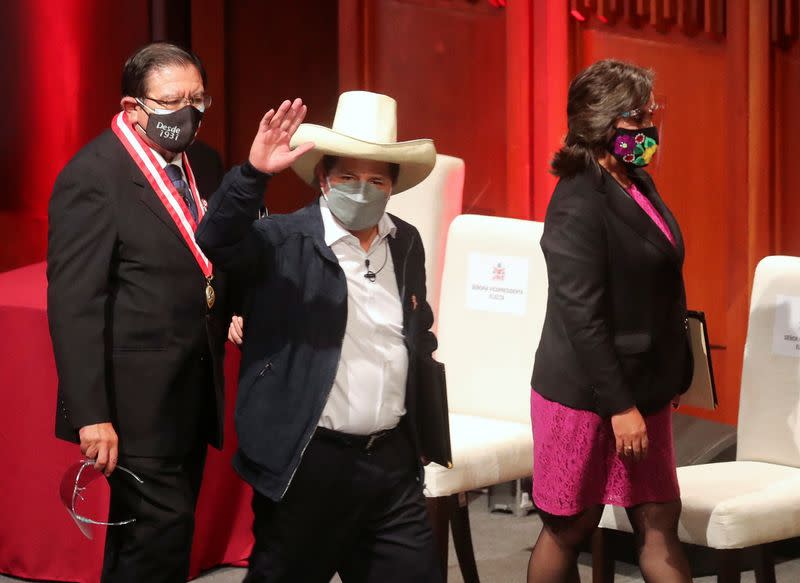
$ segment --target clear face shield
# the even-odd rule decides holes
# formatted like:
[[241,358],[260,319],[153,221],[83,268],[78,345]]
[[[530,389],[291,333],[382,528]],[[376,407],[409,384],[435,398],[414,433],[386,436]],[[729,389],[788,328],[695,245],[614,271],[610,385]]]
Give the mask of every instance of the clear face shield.
[[[72,465],[67,471],[62,478],[59,490],[61,500],[68,512],[84,536],[93,540],[92,526],[122,526],[135,522],[135,518],[114,522],[97,521],[82,515],[80,507],[86,500],[87,490],[91,484],[105,475],[94,468],[95,461],[87,459]],[[116,472],[121,471],[131,479],[142,485],[143,481],[130,470],[121,466],[117,465]]]

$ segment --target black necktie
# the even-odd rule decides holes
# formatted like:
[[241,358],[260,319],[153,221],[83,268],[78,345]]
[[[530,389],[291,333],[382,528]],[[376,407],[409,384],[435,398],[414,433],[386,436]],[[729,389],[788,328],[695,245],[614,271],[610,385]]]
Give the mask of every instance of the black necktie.
[[183,178],[183,174],[180,167],[174,164],[167,164],[164,169],[169,178],[179,194],[181,195],[195,222],[198,220],[198,215],[196,206],[187,183]]

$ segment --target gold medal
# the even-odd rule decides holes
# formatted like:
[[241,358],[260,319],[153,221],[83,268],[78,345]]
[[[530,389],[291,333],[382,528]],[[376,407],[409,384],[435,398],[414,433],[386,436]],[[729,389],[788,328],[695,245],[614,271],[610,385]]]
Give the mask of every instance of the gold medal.
[[212,278],[213,280],[213,275],[207,278],[207,283],[205,291],[206,302],[209,310],[212,309],[215,302],[215,293],[214,289],[211,284]]

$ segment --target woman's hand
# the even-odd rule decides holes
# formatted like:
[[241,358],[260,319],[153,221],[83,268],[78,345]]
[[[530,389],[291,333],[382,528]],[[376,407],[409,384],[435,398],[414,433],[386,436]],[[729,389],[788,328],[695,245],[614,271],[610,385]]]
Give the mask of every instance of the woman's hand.
[[635,461],[639,461],[645,458],[649,447],[645,421],[636,406],[632,408],[612,416],[611,422],[616,441],[616,447],[618,455],[626,457],[632,457]]

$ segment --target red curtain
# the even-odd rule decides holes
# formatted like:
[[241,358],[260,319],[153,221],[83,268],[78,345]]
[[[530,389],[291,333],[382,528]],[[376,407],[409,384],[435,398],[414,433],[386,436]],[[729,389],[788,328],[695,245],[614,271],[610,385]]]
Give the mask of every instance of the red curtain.
[[46,218],[49,195],[58,172],[77,150],[107,126],[114,112],[118,110],[121,64],[136,47],[147,42],[150,36],[149,0],[130,0],[120,3],[97,0],[27,0],[0,4],[0,74],[3,80],[0,96],[0,178],[4,187],[0,190],[0,271],[43,259],[46,246]]

